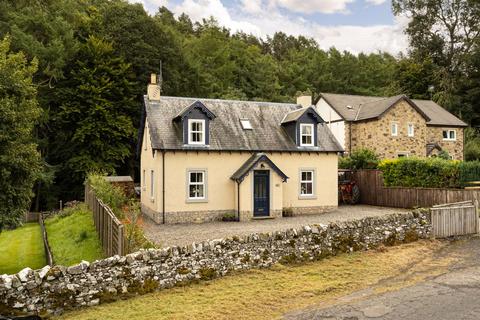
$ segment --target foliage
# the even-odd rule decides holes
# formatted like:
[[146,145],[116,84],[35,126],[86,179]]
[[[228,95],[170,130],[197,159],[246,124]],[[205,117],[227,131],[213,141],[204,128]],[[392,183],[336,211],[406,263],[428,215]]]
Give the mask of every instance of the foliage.
[[464,148],[465,158],[466,161],[471,161],[480,160],[480,136],[479,131],[471,128],[467,128],[465,131],[465,144]]
[[445,160],[450,160],[452,159],[449,153],[445,150],[441,150],[438,155],[438,158]]
[[378,164],[379,160],[378,156],[376,155],[374,151],[367,149],[360,149],[352,152],[349,157],[339,157],[339,169],[350,169],[354,170],[365,169],[376,169]]
[[13,230],[6,230],[0,233],[0,274],[13,274],[27,267],[34,269],[39,269],[46,265],[46,261],[40,227],[38,223],[30,223]]
[[89,173],[85,183],[89,185],[95,193],[97,197],[103,201],[107,206],[111,208],[115,215],[120,218],[123,218],[123,207],[127,204],[128,200],[123,191],[122,188],[113,185],[105,179],[105,175],[96,173]]
[[149,240],[145,238],[142,227],[142,221],[140,209],[136,199],[128,199],[123,192],[122,188],[113,185],[106,180],[104,175],[96,173],[88,173],[86,183],[90,185],[97,197],[110,207],[115,215],[120,219],[125,226],[127,246],[127,252],[133,252],[143,248],[155,247]]
[[[480,116],[477,106],[479,95],[478,86],[480,59],[480,49],[478,45],[480,38],[480,2],[467,0],[435,1],[407,0],[392,0],[392,6],[395,15],[409,17],[409,22],[406,30],[410,43],[410,60],[413,64],[407,63],[399,74],[399,87],[411,94],[429,98],[431,95],[438,102],[469,122],[478,124]],[[415,76],[425,74],[423,79]],[[427,90],[430,85],[432,90]]]
[[459,176],[459,166],[460,162],[456,161],[445,160],[438,158],[419,159],[415,158],[401,158],[392,160],[384,160],[379,163],[378,168],[382,171],[385,185],[389,187],[414,187],[437,188],[451,188],[460,187]]
[[459,168],[459,177],[460,183],[462,186],[466,186],[470,183],[468,182],[480,181],[480,161],[471,161],[469,162],[464,162],[460,163]]
[[91,261],[103,258],[102,248],[98,237],[96,231],[92,217],[92,213],[88,210],[85,204],[77,204],[72,207],[67,208],[52,217],[45,220],[45,224],[47,231],[49,243],[53,254],[55,263],[59,265],[68,266],[81,262],[82,260]]
[[40,114],[36,99],[36,88],[31,80],[37,68],[37,60],[33,60],[29,63],[23,53],[10,53],[10,41],[8,37],[0,41],[0,168],[0,232],[7,227],[14,227],[20,224],[21,217],[29,207],[32,196],[32,188],[40,169],[40,157],[33,136],[33,128]]
[[133,124],[133,117],[136,113],[138,105],[132,92],[134,83],[129,64],[125,63],[124,59],[116,55],[111,44],[95,37],[89,37],[76,56],[76,61],[67,72],[67,79],[60,84],[56,92],[60,104],[51,110],[53,128],[57,133],[52,144],[52,150],[56,153],[51,158],[60,164],[61,175],[67,178],[71,188],[79,194],[87,172],[98,170],[113,173],[126,158],[130,156],[136,130]]

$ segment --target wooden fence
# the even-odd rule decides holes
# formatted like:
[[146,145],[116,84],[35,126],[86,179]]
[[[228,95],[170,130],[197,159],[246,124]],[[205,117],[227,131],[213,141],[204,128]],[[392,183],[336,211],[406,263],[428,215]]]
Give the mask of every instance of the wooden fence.
[[89,185],[85,185],[85,202],[93,213],[94,223],[103,248],[104,254],[109,257],[115,255],[125,255],[125,243],[124,226],[114,214],[110,208],[97,198],[94,192]]
[[476,207],[472,201],[462,202],[435,206],[431,208],[432,229],[434,237],[441,238],[464,235],[475,234],[479,232],[479,221]]
[[360,170],[355,172],[355,178],[360,190],[360,203],[365,204],[379,206],[384,206],[401,208],[430,207],[442,204],[466,201],[473,201],[476,205],[480,200],[480,190],[449,189],[429,188],[418,188],[384,187],[382,172],[379,170]]

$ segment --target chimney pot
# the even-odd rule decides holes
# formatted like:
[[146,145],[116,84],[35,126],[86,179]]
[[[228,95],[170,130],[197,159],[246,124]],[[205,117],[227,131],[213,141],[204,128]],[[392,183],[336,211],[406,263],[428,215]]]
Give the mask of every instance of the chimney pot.
[[151,76],[151,82],[149,83],[153,84],[156,84],[157,82],[156,74],[154,73],[152,73]]

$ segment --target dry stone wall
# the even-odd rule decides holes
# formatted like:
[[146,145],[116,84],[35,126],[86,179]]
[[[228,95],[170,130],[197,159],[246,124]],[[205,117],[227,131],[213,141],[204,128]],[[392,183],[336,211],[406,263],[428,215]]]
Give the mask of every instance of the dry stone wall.
[[149,292],[195,281],[206,280],[225,275],[232,271],[254,268],[266,268],[278,262],[285,264],[316,260],[341,253],[374,248],[382,244],[391,245],[430,237],[431,227],[429,213],[421,210],[410,213],[368,218],[349,222],[333,223],[326,225],[314,225],[266,234],[255,234],[196,243],[183,247],[144,250],[124,256],[115,256],[91,263],[85,262],[69,267],[57,266],[44,268],[36,271],[27,268],[14,275],[0,275],[0,314],[37,313],[41,315],[60,314],[66,310],[86,306],[91,306],[130,296]]

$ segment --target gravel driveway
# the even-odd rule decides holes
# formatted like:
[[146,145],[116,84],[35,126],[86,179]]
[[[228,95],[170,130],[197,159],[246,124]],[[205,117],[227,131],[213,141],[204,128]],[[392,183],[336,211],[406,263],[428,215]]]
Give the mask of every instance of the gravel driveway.
[[358,205],[354,206],[341,206],[334,211],[317,215],[303,216],[286,218],[263,220],[259,220],[244,222],[216,222],[199,224],[158,225],[146,218],[144,226],[146,237],[158,245],[165,247],[175,245],[183,246],[195,242],[223,238],[228,236],[270,232],[289,229],[314,224],[326,224],[330,222],[350,220],[373,216],[379,216],[408,211],[404,209]]

